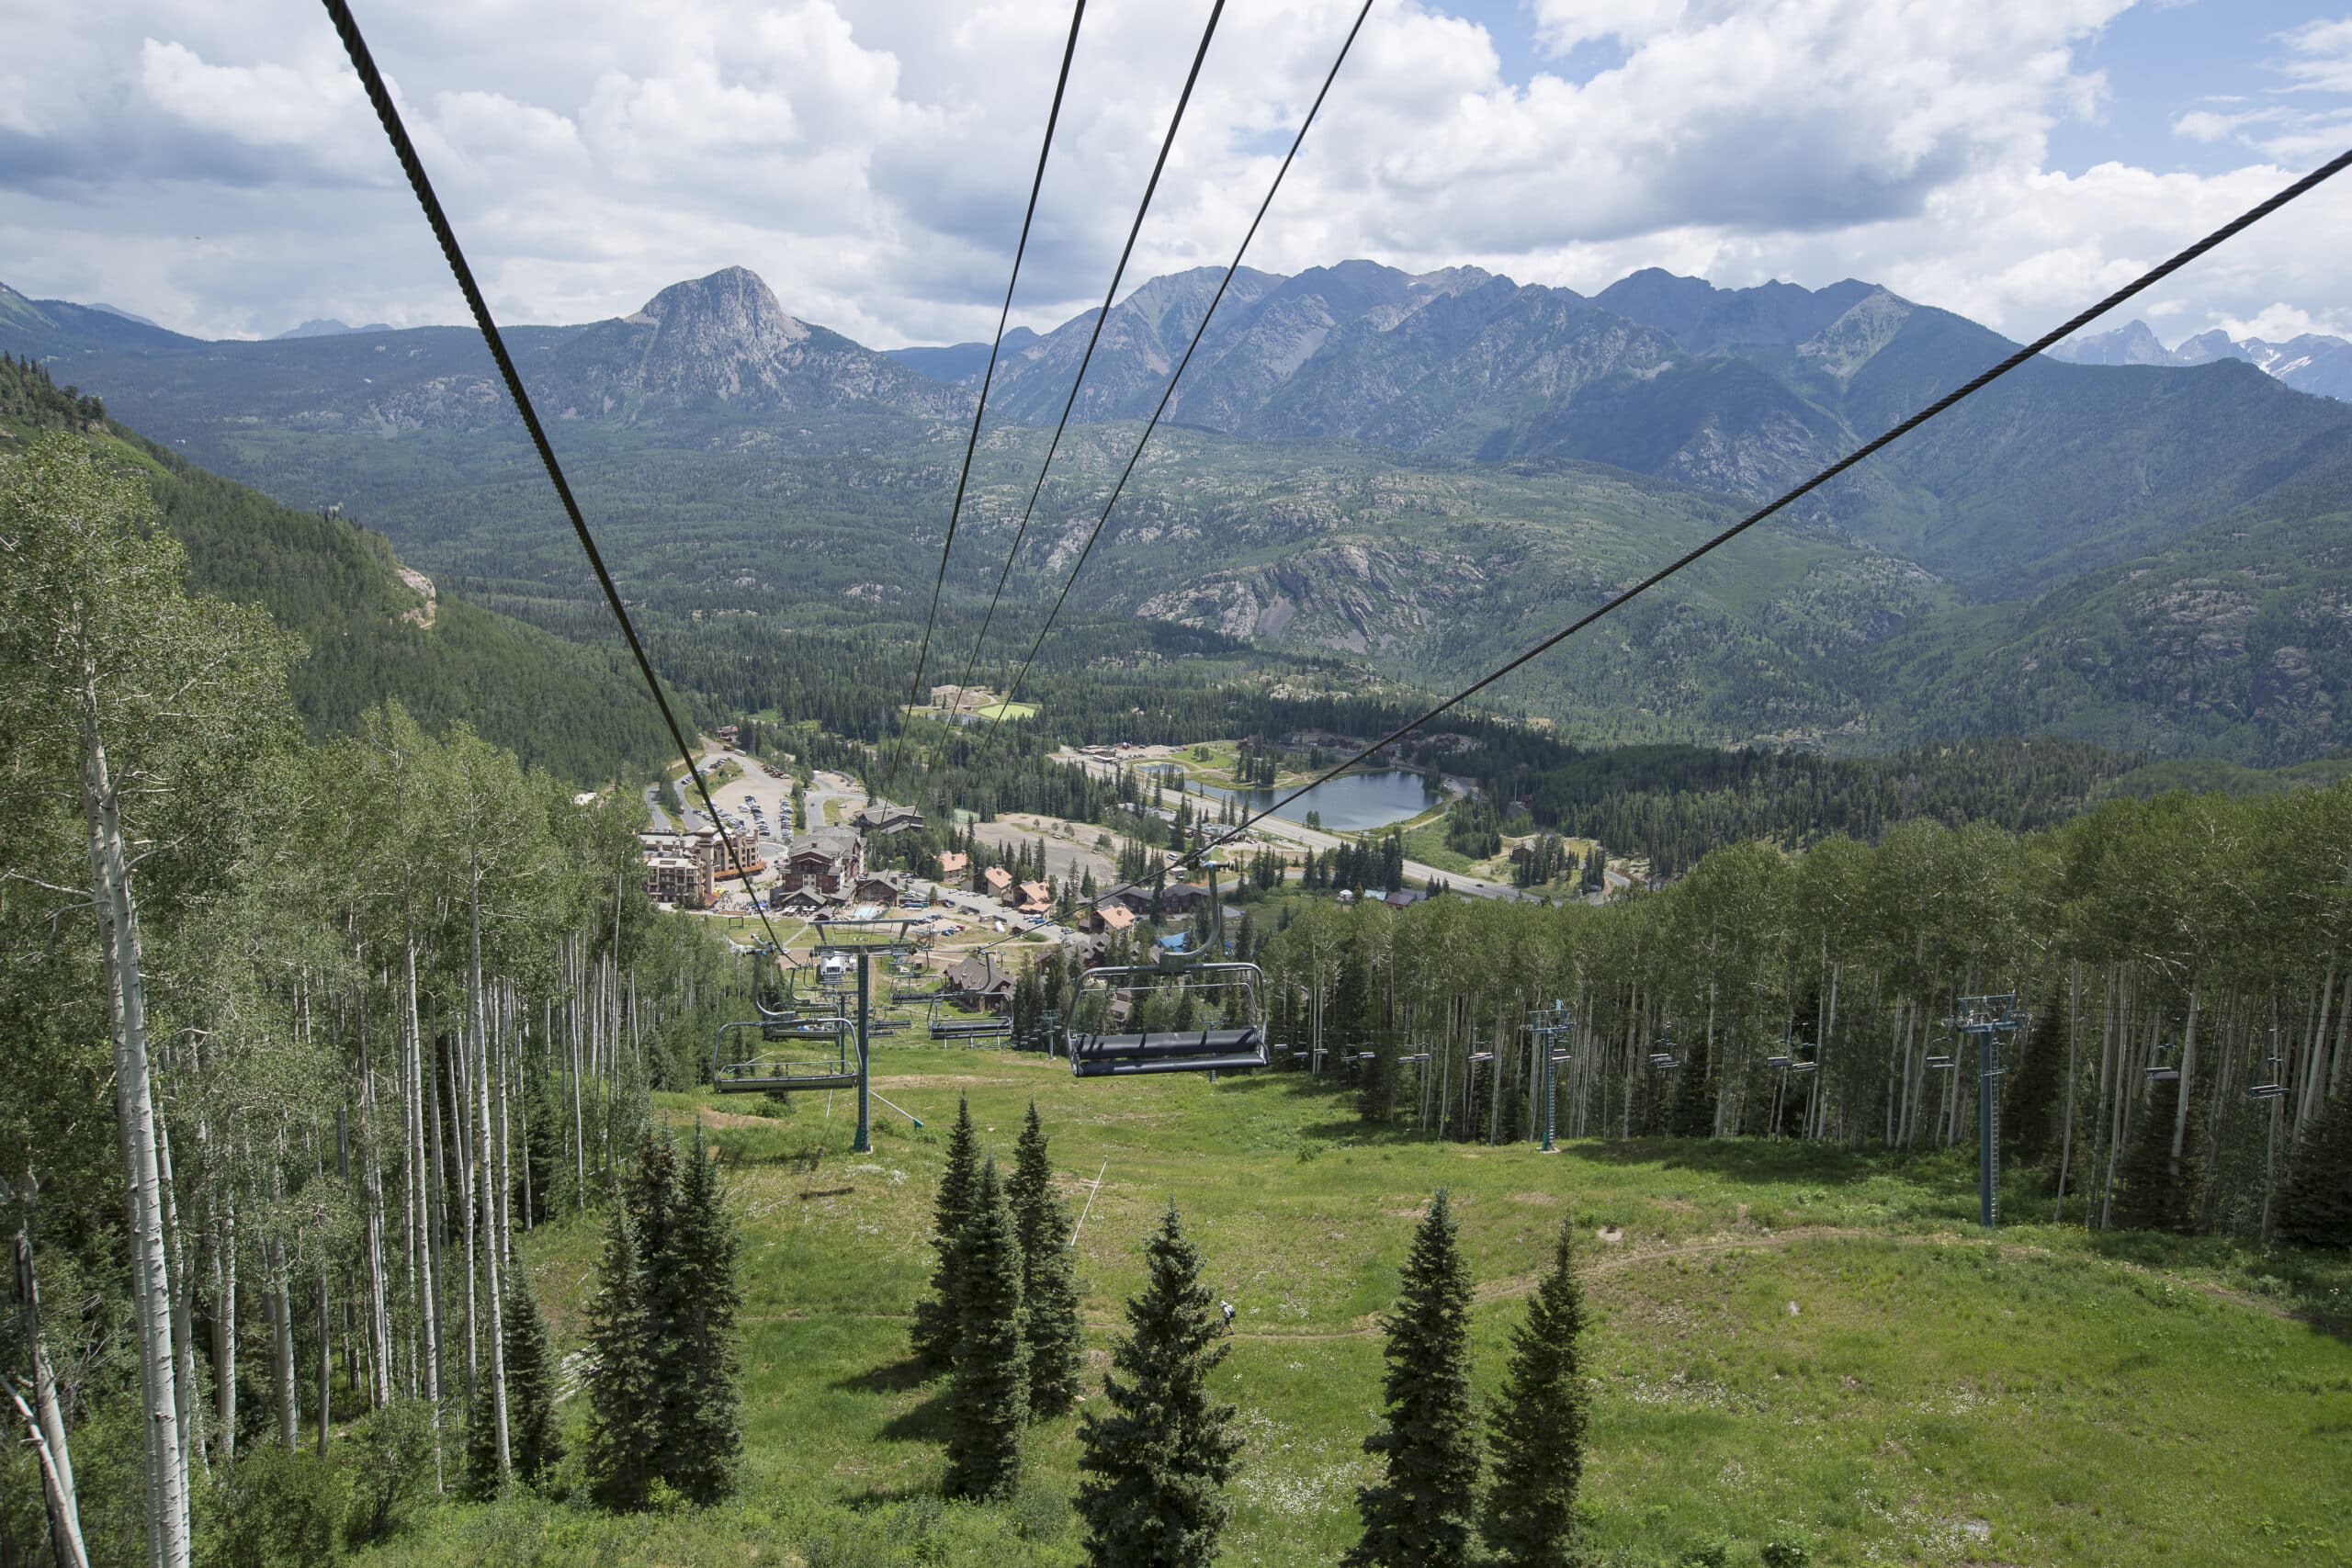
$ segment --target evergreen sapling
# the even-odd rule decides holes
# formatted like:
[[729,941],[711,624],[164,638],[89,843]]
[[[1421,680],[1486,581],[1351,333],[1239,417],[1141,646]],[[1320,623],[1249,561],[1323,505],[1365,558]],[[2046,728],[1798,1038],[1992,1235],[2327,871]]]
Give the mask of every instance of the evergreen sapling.
[[655,1333],[647,1300],[638,1239],[628,1207],[616,1201],[609,1213],[598,1289],[590,1310],[586,1387],[590,1414],[585,1465],[591,1494],[599,1505],[615,1510],[642,1507],[656,1474],[661,1437],[659,1393],[655,1382],[653,1346]]
[[960,1334],[958,1274],[963,1234],[974,1208],[978,1181],[977,1142],[967,1097],[960,1097],[957,1115],[950,1134],[945,1166],[939,1181],[935,1201],[935,1230],[932,1244],[936,1256],[929,1294],[917,1303],[911,1332],[912,1351],[925,1365],[935,1370],[953,1364]]
[[665,1476],[687,1499],[705,1505],[725,1496],[732,1488],[735,1461],[741,1447],[741,1405],[735,1349],[735,1322],[741,1296],[734,1275],[739,1242],[733,1217],[727,1209],[718,1163],[699,1129],[683,1169],[666,1270],[673,1280],[677,1318],[668,1340],[672,1359],[662,1379],[669,1456]]
[[979,1500],[1009,1497],[1019,1481],[1021,1432],[1027,1420],[1028,1354],[1023,1338],[1021,1243],[991,1157],[981,1169],[972,1213],[965,1228],[956,1275],[960,1332],[947,1399],[948,1430],[945,1489],[950,1495]]
[[1023,1257],[1025,1337],[1029,1357],[1029,1404],[1032,1419],[1062,1414],[1073,1405],[1080,1389],[1085,1348],[1068,1213],[1054,1187],[1047,1141],[1033,1100],[1017,1145],[1015,1168],[1006,1187]]
[[1574,1510],[1589,1424],[1589,1396],[1580,1364],[1578,1340],[1587,1321],[1573,1255],[1574,1219],[1564,1217],[1551,1269],[1539,1284],[1523,1321],[1514,1332],[1510,1367],[1490,1429],[1495,1469],[1483,1527],[1486,1541],[1498,1561],[1514,1568],[1569,1568],[1573,1558]]
[[1208,1379],[1227,1355],[1226,1325],[1201,1278],[1201,1256],[1185,1235],[1172,1201],[1147,1248],[1150,1273],[1144,1289],[1126,1304],[1128,1332],[1115,1344],[1099,1409],[1088,1409],[1080,1419],[1081,1483],[1075,1505],[1087,1526],[1087,1559],[1093,1568],[1204,1568],[1214,1560],[1233,1506],[1223,1491],[1242,1445],[1232,1428],[1234,1408],[1213,1400]]
[[1341,1560],[1350,1568],[1460,1568],[1469,1561],[1472,1503],[1479,1474],[1477,1434],[1469,1376],[1468,1320],[1472,1283],[1460,1254],[1447,1193],[1441,1188],[1413,1238],[1396,1309],[1385,1321],[1384,1412],[1381,1427],[1363,1440],[1364,1450],[1380,1461],[1381,1479],[1357,1493],[1363,1535]]

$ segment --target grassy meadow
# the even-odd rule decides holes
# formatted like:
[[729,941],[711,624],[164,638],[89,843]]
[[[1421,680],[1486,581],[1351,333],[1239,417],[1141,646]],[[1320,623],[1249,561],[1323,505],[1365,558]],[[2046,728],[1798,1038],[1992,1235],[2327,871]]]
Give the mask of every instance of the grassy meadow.
[[[1075,1417],[1033,1427],[1023,1491],[1001,1507],[941,1503],[941,1391],[906,1362],[908,1314],[927,1274],[931,1197],[958,1092],[968,1092],[984,1145],[1007,1162],[1028,1100],[1039,1102],[1073,1215],[1090,1207],[1078,1242],[1098,1375],[1124,1300],[1142,1280],[1139,1241],[1170,1198],[1182,1207],[1238,1330],[1219,1380],[1246,1435],[1227,1563],[1331,1563],[1351,1539],[1383,1361],[1376,1316],[1389,1304],[1414,1221],[1430,1190],[1450,1187],[1478,1287],[1476,1383],[1484,1399],[1499,1385],[1510,1330],[1562,1215],[1574,1213],[1595,1327],[1585,1341],[1596,1406],[1586,1482],[1588,1545],[1601,1564],[1758,1563],[1766,1542],[1797,1543],[1818,1563],[2328,1564],[2352,1562],[2352,1271],[2345,1260],[2263,1255],[2222,1240],[2112,1235],[2021,1223],[1988,1241],[1974,1226],[1973,1151],[1906,1158],[1745,1142],[1576,1143],[1560,1153],[1427,1142],[1362,1128],[1348,1093],[1290,1075],[1074,1081],[1058,1064],[999,1051],[878,1047],[876,1090],[929,1122],[921,1132],[876,1105],[875,1152],[850,1154],[851,1099],[808,1094],[785,1116],[719,1097],[661,1096],[661,1112],[683,1128],[699,1118],[722,1152],[743,1230],[745,1457],[740,1497],[718,1508],[613,1519],[570,1502],[440,1506],[368,1558],[388,1563],[1065,1563],[1077,1562]],[[564,1349],[577,1347],[600,1236],[587,1220],[533,1235],[528,1260]],[[2027,1178],[2006,1193],[2009,1213],[2047,1221],[2050,1200]]]

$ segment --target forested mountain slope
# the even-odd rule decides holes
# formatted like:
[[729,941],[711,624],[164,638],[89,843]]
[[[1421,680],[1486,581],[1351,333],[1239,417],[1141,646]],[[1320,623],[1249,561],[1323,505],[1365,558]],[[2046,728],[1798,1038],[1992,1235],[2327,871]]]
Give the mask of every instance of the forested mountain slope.
[[314,737],[350,730],[367,709],[394,698],[431,731],[460,719],[534,764],[582,783],[655,765],[668,747],[656,714],[619,652],[570,642],[453,596],[401,567],[385,538],[330,514],[294,510],[204,470],[110,421],[98,400],[59,389],[37,369],[0,358],[0,454],[41,430],[76,429],[123,462],[147,469],[164,524],[187,550],[191,590],[264,606],[277,624],[300,634],[309,650],[288,677],[299,709]]
[[[1242,271],[1074,591],[1070,614],[1170,620],[1285,653],[1340,654],[1385,677],[1435,687],[1477,674],[2011,350],[1998,333],[1862,282],[1732,290],[1651,271],[1589,298],[1461,268],[1419,276],[1353,261],[1289,277]],[[2102,651],[2055,684],[1995,653],[2131,572],[2165,572],[2185,550],[2206,570],[2262,571],[2266,533],[2329,513],[2352,470],[2352,407],[2298,393],[2249,365],[2085,367],[2037,360],[1493,694],[1592,738],[1790,743],[1855,751],[2019,727],[2263,764],[2341,753],[2348,743],[2329,703],[2183,696],[2170,622],[2139,612],[2101,620]],[[871,636],[913,658],[985,344],[878,355],[790,316],[755,276],[732,269],[667,289],[627,319],[512,334],[574,484],[655,635],[773,653],[794,626]],[[0,344],[38,352],[54,374],[107,392],[177,450],[307,509],[342,503],[480,604],[582,640],[605,636],[593,585],[478,343],[456,328],[205,344],[86,308],[0,293]],[[1015,662],[1089,534],[1218,275],[1203,270],[1149,281],[1114,309],[1007,588],[981,672]],[[1009,335],[945,585],[955,674],[1031,491],[1054,418],[1092,321],[1086,315],[1046,333]],[[2319,627],[2350,585],[2327,555],[2266,592],[2278,617]],[[2298,633],[2246,658],[2310,658],[2324,691],[2325,638]],[[2025,680],[2030,702],[1993,694]]]

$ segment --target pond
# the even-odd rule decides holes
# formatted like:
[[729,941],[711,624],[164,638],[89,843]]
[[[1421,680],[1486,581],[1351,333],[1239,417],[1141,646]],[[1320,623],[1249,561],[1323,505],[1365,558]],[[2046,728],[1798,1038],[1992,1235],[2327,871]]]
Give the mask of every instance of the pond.
[[[1323,829],[1335,831],[1362,831],[1384,827],[1419,815],[1432,804],[1424,792],[1422,776],[1415,772],[1384,771],[1348,773],[1317,785],[1283,808],[1281,817],[1303,824],[1310,812],[1318,813]],[[1187,786],[1193,793],[1237,800],[1249,811],[1257,812],[1287,795],[1289,790],[1248,789],[1237,791],[1205,784]]]

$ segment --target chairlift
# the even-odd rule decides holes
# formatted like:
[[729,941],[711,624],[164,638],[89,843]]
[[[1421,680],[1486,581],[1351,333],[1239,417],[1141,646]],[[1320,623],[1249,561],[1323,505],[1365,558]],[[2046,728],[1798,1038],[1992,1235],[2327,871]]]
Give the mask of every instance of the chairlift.
[[1662,1048],[1650,1054],[1648,1059],[1653,1069],[1664,1071],[1678,1070],[1682,1065],[1677,1047],[1669,1038],[1663,1044]]
[[[1250,1069],[1267,1066],[1269,1057],[1263,1015],[1264,976],[1257,964],[1227,961],[1201,962],[1194,954],[1161,953],[1154,963],[1091,968],[1080,976],[1067,1035],[1074,1076],[1091,1077]],[[1195,1023],[1193,1015],[1206,1010],[1212,1021]]]
[[1957,1062],[1952,1043],[1948,1035],[1928,1042],[1923,1065],[1927,1069],[1934,1071],[1948,1071],[1955,1068]]
[[[970,1041],[1011,1036],[1013,1025],[1008,1014],[985,1011],[986,993],[963,990],[943,990],[930,994],[928,1027],[932,1040]],[[957,1005],[982,1010],[978,1017],[942,1017],[942,1004]]]
[[2150,1083],[2179,1081],[2182,1076],[2178,1063],[2178,1049],[2176,1043],[2167,1041],[2156,1047],[2155,1057],[2144,1070],[2145,1080]]
[[[854,1021],[843,1016],[781,1021],[766,1019],[720,1024],[713,1040],[712,1087],[720,1093],[854,1089],[858,1082]],[[752,1030],[758,1032],[747,1056],[740,1039],[730,1043],[730,1037]]]
[[2260,1101],[2273,1101],[2282,1100],[2289,1094],[2289,1087],[2283,1080],[2281,1057],[2274,1053],[2264,1056],[2261,1080],[2250,1085],[2248,1090],[2249,1098]]

